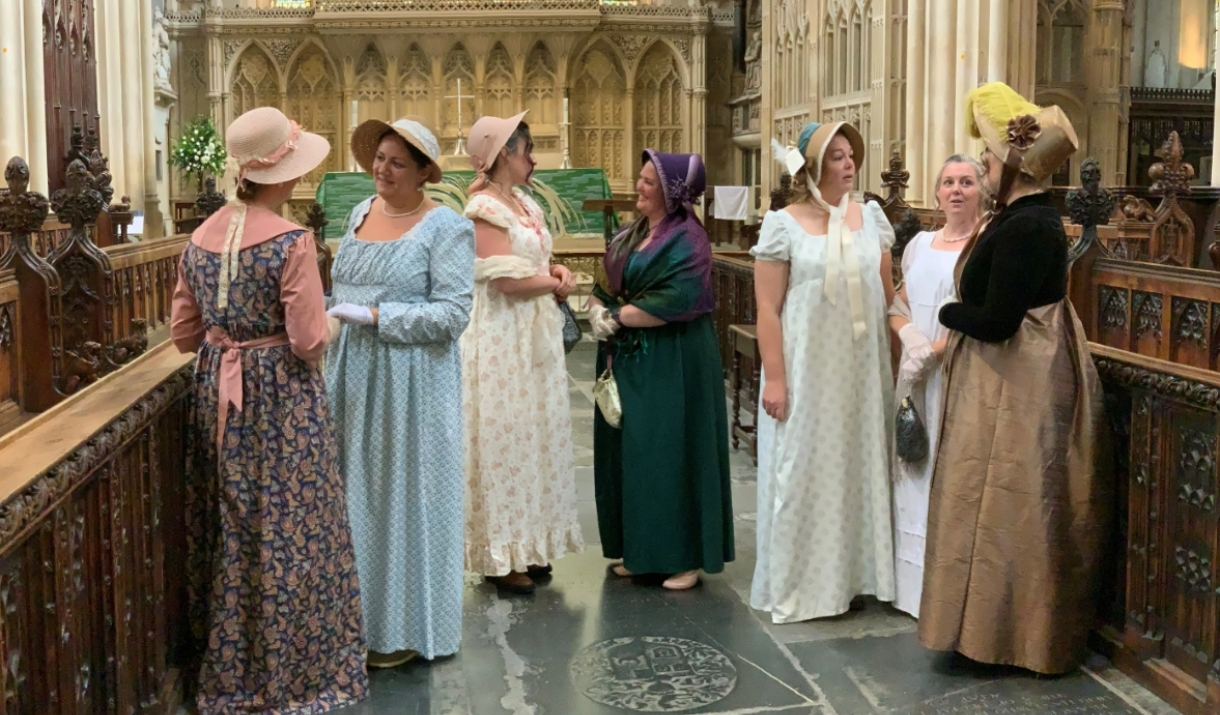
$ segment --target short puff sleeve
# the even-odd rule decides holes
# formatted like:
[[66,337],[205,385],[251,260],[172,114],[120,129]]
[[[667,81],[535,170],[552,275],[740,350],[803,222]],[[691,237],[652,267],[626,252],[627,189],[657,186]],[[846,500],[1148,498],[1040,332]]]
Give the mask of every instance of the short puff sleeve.
[[871,221],[876,231],[882,251],[890,251],[896,240],[896,235],[892,226],[879,204],[873,200],[864,205],[866,220]]
[[513,216],[510,210],[501,202],[484,194],[476,194],[470,198],[464,212],[465,217],[471,219],[482,219],[493,225],[506,230],[511,228],[513,221]]
[[791,234],[785,217],[781,215],[782,211],[768,211],[764,217],[760,230],[758,243],[749,251],[753,257],[758,260],[774,262],[788,262],[790,258],[790,252]]

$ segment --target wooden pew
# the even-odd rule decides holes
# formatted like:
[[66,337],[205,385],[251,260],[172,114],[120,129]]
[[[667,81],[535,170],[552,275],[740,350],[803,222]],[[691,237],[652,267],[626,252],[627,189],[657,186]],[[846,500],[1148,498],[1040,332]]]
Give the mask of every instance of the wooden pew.
[[21,410],[21,385],[19,373],[18,348],[20,337],[18,333],[18,317],[20,313],[19,299],[20,293],[15,271],[11,269],[0,272],[0,433],[17,420]]

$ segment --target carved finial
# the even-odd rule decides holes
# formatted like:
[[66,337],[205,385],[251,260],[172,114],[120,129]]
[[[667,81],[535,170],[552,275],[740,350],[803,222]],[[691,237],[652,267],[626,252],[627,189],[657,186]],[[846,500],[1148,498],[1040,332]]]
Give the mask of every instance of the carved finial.
[[100,152],[100,138],[96,128],[91,127],[87,131],[82,146],[83,151],[90,156],[95,152]]
[[79,160],[87,164],[88,162],[88,154],[84,148],[84,134],[82,128],[78,125],[74,125],[70,137],[70,148],[65,160],[69,165],[70,163]]
[[315,236],[321,237],[324,227],[329,224],[324,208],[318,203],[314,202],[309,207],[307,211],[305,225],[310,228]]
[[886,202],[895,200],[901,197],[901,190],[908,187],[907,183],[911,174],[905,169],[901,153],[896,149],[892,152],[889,162],[889,169],[881,173],[882,185],[889,189],[889,195]]
[[1148,172],[1153,181],[1152,191],[1166,195],[1190,194],[1190,183],[1195,175],[1194,167],[1183,161],[1183,148],[1177,131],[1171,131],[1162,146],[1154,153],[1163,160],[1153,165]]
[[209,177],[204,180],[204,190],[198,194],[195,204],[197,213],[204,218],[209,217],[216,212],[226,204],[227,200],[224,193],[218,191],[216,187],[216,181],[214,177]]
[[48,201],[42,194],[28,191],[30,174],[28,166],[21,157],[12,157],[5,170],[5,179],[9,188],[9,194],[0,200],[0,230],[17,235],[26,235],[40,230],[48,214]]
[[1075,224],[1087,227],[1107,224],[1117,201],[1117,197],[1110,191],[1100,187],[1101,172],[1098,162],[1090,156],[1082,163],[1080,171],[1081,187],[1068,192],[1066,199],[1069,210],[1070,221]]
[[100,149],[95,145],[89,154],[88,171],[94,178],[94,187],[102,196],[104,203],[108,205],[114,193],[114,189],[111,184],[112,176],[108,167],[108,160],[101,154]]
[[66,179],[66,187],[54,193],[51,202],[52,208],[61,222],[69,224],[75,229],[83,229],[85,225],[96,220],[99,213],[106,205],[101,192],[96,189],[94,177],[90,174],[84,163],[79,160],[75,160],[69,164]]

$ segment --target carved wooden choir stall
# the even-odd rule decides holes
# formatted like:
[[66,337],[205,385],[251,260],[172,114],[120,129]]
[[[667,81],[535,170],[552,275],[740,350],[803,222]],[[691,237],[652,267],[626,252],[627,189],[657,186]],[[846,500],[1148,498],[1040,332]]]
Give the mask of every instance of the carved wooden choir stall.
[[[0,196],[0,230],[6,233],[0,264],[0,713],[170,713],[177,706],[175,650],[183,640],[184,576],[175,571],[181,563],[181,486],[191,363],[163,343],[184,236],[98,247],[89,226],[103,227],[112,191],[104,160],[72,157],[63,171],[64,187],[48,198],[28,190],[29,168],[17,157],[4,170],[9,191]],[[45,230],[50,209],[65,228],[40,252],[34,237]],[[163,345],[146,355],[150,339]]]

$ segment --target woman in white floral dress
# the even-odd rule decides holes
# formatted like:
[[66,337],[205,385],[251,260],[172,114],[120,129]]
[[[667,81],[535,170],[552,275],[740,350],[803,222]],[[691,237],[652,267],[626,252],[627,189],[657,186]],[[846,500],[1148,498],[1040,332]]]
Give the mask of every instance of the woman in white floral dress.
[[474,295],[470,326],[460,339],[463,363],[463,409],[467,442],[466,569],[487,577],[501,589],[513,593],[533,593],[535,578],[551,573],[550,561],[584,548],[576,508],[568,384],[562,341],[562,317],[556,301],[567,299],[575,284],[567,268],[550,265],[552,242],[540,206],[515,186],[527,183],[533,170],[532,141],[522,115],[507,119],[486,116],[472,126],[468,149],[478,176],[470,188],[471,198],[465,212],[475,223],[476,250]]

